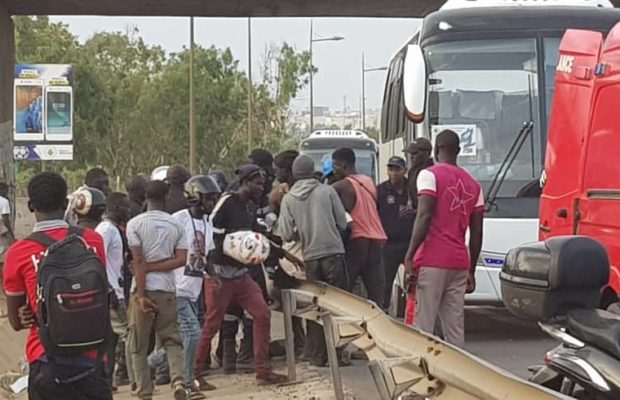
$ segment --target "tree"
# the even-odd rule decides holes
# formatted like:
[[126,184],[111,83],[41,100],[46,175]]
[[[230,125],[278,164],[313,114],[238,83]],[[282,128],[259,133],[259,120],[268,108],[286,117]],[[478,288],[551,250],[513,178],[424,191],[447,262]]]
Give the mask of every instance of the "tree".
[[[146,44],[136,30],[97,33],[81,45],[62,23],[51,24],[47,17],[16,17],[17,58],[19,62],[73,64],[75,73],[75,112],[74,116],[75,160],[71,163],[48,163],[49,167],[62,170],[67,176],[94,165],[103,166],[110,174],[123,180],[134,173],[147,172],[162,164],[187,163],[189,122],[188,113],[189,88],[188,71],[189,52],[186,48],[176,54],[168,54],[160,47]],[[232,170],[246,160],[248,143],[246,139],[248,86],[247,75],[241,71],[230,49],[205,48],[196,46],[194,58],[195,66],[196,114],[199,166],[204,172],[215,167]],[[311,65],[308,52],[297,52],[286,43],[281,46],[271,46],[266,53],[262,81],[252,84],[252,125],[254,132],[252,145],[279,151],[285,146],[297,146],[285,136],[286,118],[290,102],[306,84]]]

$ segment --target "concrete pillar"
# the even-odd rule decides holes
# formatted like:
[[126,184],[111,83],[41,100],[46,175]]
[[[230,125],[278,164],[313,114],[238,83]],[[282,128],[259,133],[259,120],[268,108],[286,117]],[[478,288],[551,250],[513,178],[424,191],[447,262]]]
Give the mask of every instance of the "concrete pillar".
[[[0,180],[9,184],[13,189],[14,181],[13,142],[13,83],[15,56],[14,23],[9,13],[4,0],[0,0]],[[14,190],[11,190],[11,196],[14,201]]]

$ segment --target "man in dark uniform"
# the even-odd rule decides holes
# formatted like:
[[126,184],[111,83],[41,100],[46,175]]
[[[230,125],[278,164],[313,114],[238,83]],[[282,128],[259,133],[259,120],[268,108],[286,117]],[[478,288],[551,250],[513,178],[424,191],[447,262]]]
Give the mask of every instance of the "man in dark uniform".
[[389,159],[387,166],[389,179],[378,186],[378,208],[381,221],[388,238],[382,249],[382,260],[385,270],[385,308],[388,308],[391,300],[391,291],[393,282],[399,267],[407,251],[413,226],[414,216],[413,206],[408,189],[408,182],[406,176],[406,163],[404,159],[398,156],[394,156]]

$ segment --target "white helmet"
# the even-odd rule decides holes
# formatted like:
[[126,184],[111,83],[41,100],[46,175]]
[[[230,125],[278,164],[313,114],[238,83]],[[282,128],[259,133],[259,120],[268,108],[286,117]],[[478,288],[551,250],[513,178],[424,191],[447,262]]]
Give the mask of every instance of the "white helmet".
[[268,240],[262,235],[258,233],[250,231],[237,231],[239,232],[230,233],[225,236],[223,247],[224,254],[245,265],[258,265],[265,261],[268,257],[270,252],[270,245]]
[[152,181],[161,180],[159,181],[163,181],[165,180],[167,176],[167,172],[169,168],[169,166],[159,166],[152,171],[150,178]]

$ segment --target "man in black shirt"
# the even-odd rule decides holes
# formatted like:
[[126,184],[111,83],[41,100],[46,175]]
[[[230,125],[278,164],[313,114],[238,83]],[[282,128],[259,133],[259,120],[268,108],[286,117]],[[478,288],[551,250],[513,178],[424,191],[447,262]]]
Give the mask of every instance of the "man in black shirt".
[[168,168],[166,180],[170,187],[165,203],[165,211],[170,214],[172,214],[190,207],[184,191],[185,183],[191,178],[191,174],[182,166],[176,165]]
[[418,138],[411,142],[404,152],[408,154],[409,160],[409,169],[407,176],[410,200],[412,200],[413,208],[417,210],[417,188],[416,184],[418,175],[420,171],[434,164],[431,156],[432,150],[432,146],[430,141],[424,138]]
[[201,337],[193,375],[198,378],[202,387],[207,386],[202,369],[205,360],[211,352],[211,341],[220,328],[227,308],[232,303],[236,303],[253,317],[253,337],[257,384],[262,385],[286,382],[287,377],[271,372],[268,355],[270,336],[270,312],[260,287],[248,274],[249,268],[261,268],[255,265],[246,265],[228,256],[224,250],[224,242],[227,234],[243,231],[257,231],[256,213],[252,203],[263,195],[264,187],[264,172],[256,165],[245,165],[237,171],[240,185],[239,190],[225,195],[219,200],[211,216],[213,226],[215,247],[209,258],[213,274],[205,279],[205,298],[207,314]]
[[401,263],[407,251],[414,221],[413,203],[409,194],[405,160],[399,156],[394,156],[389,159],[387,167],[389,179],[378,186],[378,208],[381,221],[388,238],[382,249],[382,260],[385,271],[385,308],[389,307],[391,295],[392,284]]
[[133,218],[145,211],[144,210],[146,199],[146,187],[148,183],[148,179],[142,175],[136,175],[127,182],[126,187],[127,192],[130,202],[130,218]]

